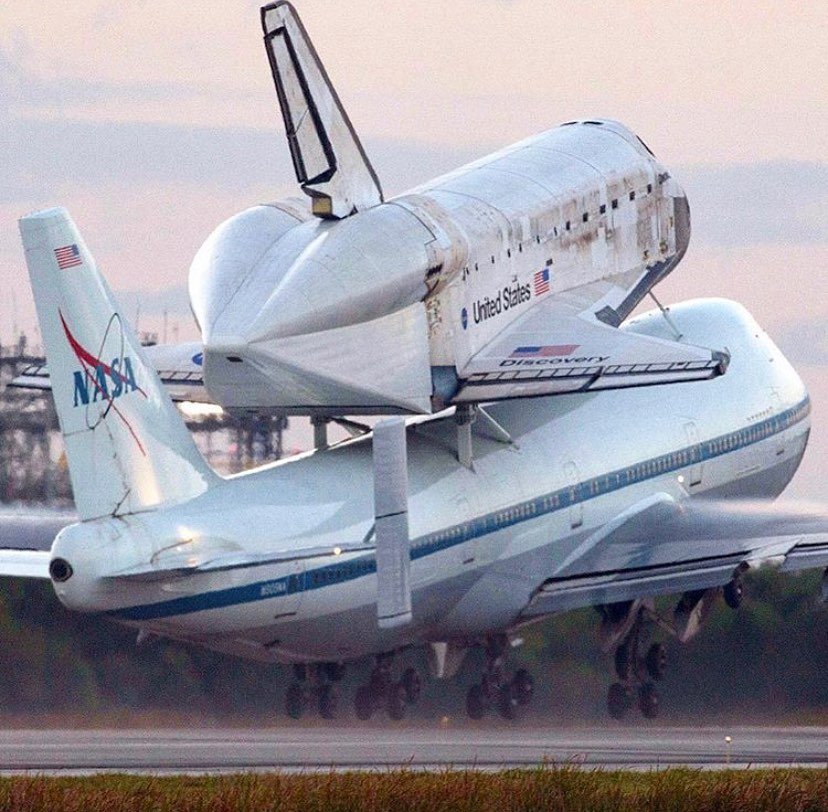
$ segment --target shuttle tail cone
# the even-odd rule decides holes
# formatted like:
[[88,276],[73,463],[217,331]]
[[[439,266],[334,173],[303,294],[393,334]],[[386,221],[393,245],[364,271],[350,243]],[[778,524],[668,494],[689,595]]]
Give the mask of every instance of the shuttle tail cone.
[[161,504],[186,500],[203,492],[216,477],[200,455],[190,435],[109,290],[81,236],[65,209],[53,208],[22,218],[19,224],[50,373],[53,396],[63,436],[77,510],[82,520],[147,510]]
[[412,619],[410,572],[410,548],[408,514],[408,482],[405,419],[400,417],[385,420],[376,425],[373,436],[376,550],[378,588],[377,614],[379,627],[383,629],[395,628],[410,623]]

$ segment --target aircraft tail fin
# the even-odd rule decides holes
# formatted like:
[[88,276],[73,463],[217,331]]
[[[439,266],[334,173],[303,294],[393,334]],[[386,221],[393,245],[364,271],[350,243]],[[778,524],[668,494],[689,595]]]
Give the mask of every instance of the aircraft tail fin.
[[281,0],[262,8],[261,13],[265,44],[280,104],[297,178],[303,190],[312,198],[314,215],[327,218],[341,218],[383,202],[381,186],[374,170],[298,15],[291,3]]
[[23,217],[19,223],[44,346],[49,364],[54,401],[65,443],[67,460],[78,513],[82,520],[147,510],[164,503],[180,502],[202,493],[217,478],[198,451],[188,431],[109,290],[81,236],[65,209],[54,208]]

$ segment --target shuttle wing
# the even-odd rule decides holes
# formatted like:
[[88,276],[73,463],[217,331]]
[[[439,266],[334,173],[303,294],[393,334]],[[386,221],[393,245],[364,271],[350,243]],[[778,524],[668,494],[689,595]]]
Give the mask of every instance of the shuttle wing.
[[775,566],[786,572],[828,566],[828,515],[788,511],[763,504],[707,501],[678,503],[665,493],[649,498],[627,511],[588,539],[553,572],[538,591],[523,614],[528,617],[586,606],[614,603],[650,596],[706,589],[727,584],[737,571],[767,565]]
[[[724,374],[730,357],[724,352],[641,334],[604,323],[589,309],[583,311],[578,298],[564,294],[543,300],[509,325],[458,369],[459,389],[450,401],[456,403],[489,401],[508,398],[559,394],[703,380]],[[457,355],[463,356],[462,345]]]
[[263,7],[262,12],[264,39],[278,96],[297,179],[303,190],[313,199],[313,213],[321,217],[341,218],[383,202],[383,197],[379,181],[306,31],[292,5],[283,1]]
[[[144,353],[157,371],[161,381],[173,401],[184,402],[213,403],[204,387],[203,376],[203,360],[201,344],[192,342],[173,345],[159,345],[144,347]],[[24,368],[21,373],[9,382],[9,387],[39,391],[52,391],[48,366],[45,361],[37,361]]]

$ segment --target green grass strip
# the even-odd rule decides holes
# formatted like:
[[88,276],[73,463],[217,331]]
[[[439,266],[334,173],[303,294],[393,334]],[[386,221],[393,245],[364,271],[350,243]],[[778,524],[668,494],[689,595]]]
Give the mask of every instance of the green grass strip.
[[645,772],[616,772],[546,767],[537,769],[496,772],[462,771],[420,772],[404,770],[313,774],[256,774],[192,777],[159,777],[132,775],[101,775],[90,777],[13,777],[0,779],[0,809],[18,812],[109,812],[136,811],[171,812],[242,810],[292,812],[335,812],[353,810],[402,812],[454,810],[473,812],[510,812],[516,810],[615,812],[646,810],[740,812],[744,810],[799,812],[828,810],[828,772],[820,769],[793,769],[709,771],[679,769]]

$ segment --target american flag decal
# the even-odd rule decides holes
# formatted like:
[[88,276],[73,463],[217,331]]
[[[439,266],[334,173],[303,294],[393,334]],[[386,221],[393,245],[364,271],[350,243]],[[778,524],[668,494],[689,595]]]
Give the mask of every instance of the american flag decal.
[[539,296],[548,293],[550,289],[550,276],[548,267],[535,273],[533,279],[534,296]]
[[56,248],[54,251],[60,270],[82,265],[83,263],[77,244],[72,244],[67,246]]
[[523,346],[515,349],[511,354],[510,358],[531,358],[565,356],[570,355],[579,349],[580,345],[573,345],[569,345]]

